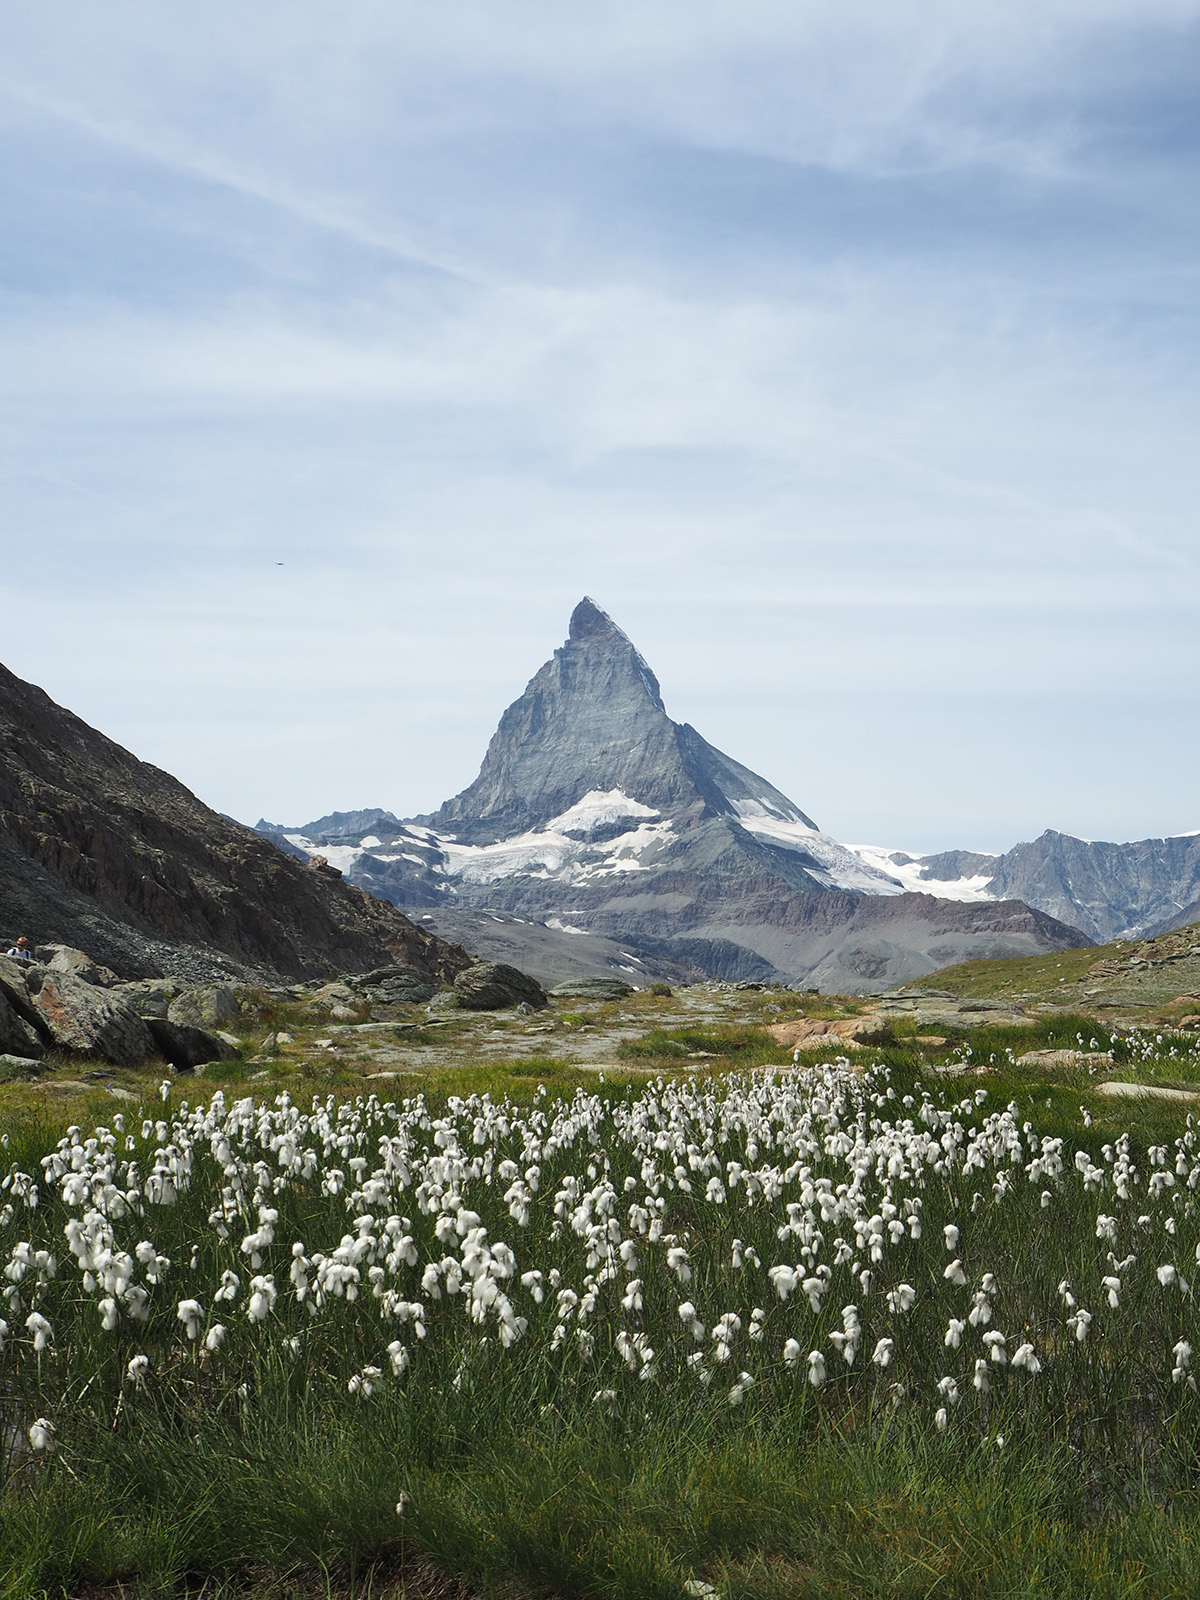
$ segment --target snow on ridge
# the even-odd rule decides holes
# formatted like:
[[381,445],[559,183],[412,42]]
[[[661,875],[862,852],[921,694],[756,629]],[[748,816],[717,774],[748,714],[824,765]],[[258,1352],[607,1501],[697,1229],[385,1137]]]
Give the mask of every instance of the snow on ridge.
[[890,850],[885,847],[864,845],[846,847],[869,867],[887,873],[899,882],[904,892],[914,892],[932,895],[938,898],[966,902],[993,901],[996,897],[988,892],[991,876],[981,875],[948,880],[925,877],[921,859],[912,857],[899,863],[894,860],[896,856],[907,856],[907,852]]
[[801,821],[793,808],[793,815],[788,815],[764,796],[753,798],[730,799],[730,803],[739,820],[748,823],[764,819],[784,822],[803,829],[810,834],[819,834],[819,829],[810,829]]
[[809,855],[820,864],[822,870],[812,875],[829,887],[876,895],[897,895],[906,889],[896,873],[882,868],[831,837],[800,822],[785,821],[774,816],[756,816],[743,814],[740,819],[741,827],[771,843]]

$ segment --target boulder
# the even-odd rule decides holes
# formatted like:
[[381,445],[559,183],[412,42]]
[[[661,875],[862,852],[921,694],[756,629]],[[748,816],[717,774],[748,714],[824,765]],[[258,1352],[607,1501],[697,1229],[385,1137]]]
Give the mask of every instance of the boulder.
[[549,990],[550,997],[559,998],[610,1000],[624,999],[634,992],[632,985],[606,975],[567,981]]
[[4,991],[0,989],[0,1053],[29,1060],[38,1059],[44,1052],[44,1046],[36,1030],[12,1004]]
[[170,1065],[178,1070],[187,1071],[211,1061],[225,1061],[236,1058],[237,1050],[218,1034],[189,1026],[176,1024],[159,1017],[144,1019],[158,1051]]
[[513,1006],[523,1001],[539,1010],[548,1004],[544,991],[536,980],[518,969],[503,963],[480,962],[459,973],[454,980],[454,992],[460,1007],[469,1010],[494,1010]]
[[179,981],[168,978],[153,978],[117,985],[114,992],[144,1019],[157,1018],[166,1019],[171,1002],[179,995],[183,987]]
[[138,1065],[156,1054],[155,1044],[145,1021],[121,999],[70,974],[46,971],[33,1003],[47,1026],[56,1045],[87,1056],[119,1065]]
[[427,1001],[437,992],[438,984],[423,977],[413,969],[396,965],[378,969],[355,977],[352,981],[354,986],[364,998],[375,1004],[415,1004]]
[[212,1030],[225,1023],[237,1020],[241,1015],[238,999],[231,989],[221,985],[212,985],[207,987],[185,989],[172,1000],[167,1008],[166,1019],[178,1026]]
[[1047,1070],[1066,1070],[1082,1068],[1107,1070],[1112,1068],[1112,1057],[1108,1053],[1084,1051],[1064,1048],[1027,1052],[1016,1059],[1016,1065]]
[[801,1048],[819,1046],[823,1043],[836,1043],[853,1048],[885,1045],[896,1042],[889,1022],[877,1016],[866,1015],[835,1019],[802,1018],[791,1022],[772,1024],[766,1029],[773,1039],[782,1045]]
[[24,1057],[18,1054],[0,1053],[0,1083],[39,1078],[46,1070],[41,1061]]
[[82,950],[62,944],[49,944],[39,947],[38,953],[50,971],[68,973],[92,985],[107,988],[119,982],[117,974],[107,967],[94,961],[92,957]]

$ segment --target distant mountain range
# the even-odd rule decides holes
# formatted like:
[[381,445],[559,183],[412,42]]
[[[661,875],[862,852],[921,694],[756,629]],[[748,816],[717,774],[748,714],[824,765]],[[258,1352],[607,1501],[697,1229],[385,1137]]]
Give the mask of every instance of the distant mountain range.
[[[571,940],[606,941],[586,957],[641,974],[688,971],[732,978],[774,979],[839,992],[867,992],[911,980],[957,959],[1043,952],[1087,943],[1106,932],[1093,905],[1083,928],[1050,865],[957,852],[932,858],[844,845],[825,833],[781,791],[667,715],[657,679],[628,637],[587,597],[572,613],[567,640],[504,713],[474,783],[430,815],[404,820],[383,809],[336,813],[295,828],[260,821],[257,827],[291,853],[322,856],[349,879],[487,955],[502,926],[505,958],[570,964]],[[1155,881],[1156,904],[1177,891],[1183,866]],[[1057,894],[1052,908],[1013,889],[1018,880]]]

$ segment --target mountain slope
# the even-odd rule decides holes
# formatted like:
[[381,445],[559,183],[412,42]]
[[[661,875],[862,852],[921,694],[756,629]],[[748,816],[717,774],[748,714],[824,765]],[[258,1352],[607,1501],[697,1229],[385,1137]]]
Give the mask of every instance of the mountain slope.
[[1200,898],[1200,833],[1120,844],[1082,839],[1049,829],[1033,842],[1021,843],[998,857],[953,850],[922,858],[864,846],[857,852],[869,865],[895,873],[908,888],[974,902],[1017,898],[1079,928],[1097,941],[1145,936],[1196,920],[1194,910]]
[[186,946],[191,960],[294,976],[361,970],[397,961],[429,975],[450,976],[468,961],[463,952],[415,926],[392,907],[341,881],[339,876],[285,856],[260,835],[210,810],[172,776],[136,758],[31,685],[0,667],[0,926],[40,941],[76,944],[127,977],[168,969]]
[[[563,924],[621,943],[644,958],[692,965],[724,977],[773,977],[846,989],[874,988],[910,978],[972,953],[1029,954],[1082,942],[1077,932],[1023,906],[964,905],[909,893],[896,875],[829,837],[781,791],[667,715],[657,680],[628,637],[587,597],[571,616],[568,638],[505,711],[474,783],[430,815],[400,824],[385,810],[360,813],[365,828],[356,835],[346,812],[279,835],[290,848],[323,853],[352,880],[402,906],[440,911],[488,910],[533,924]],[[505,939],[519,937],[519,925],[506,923]]]

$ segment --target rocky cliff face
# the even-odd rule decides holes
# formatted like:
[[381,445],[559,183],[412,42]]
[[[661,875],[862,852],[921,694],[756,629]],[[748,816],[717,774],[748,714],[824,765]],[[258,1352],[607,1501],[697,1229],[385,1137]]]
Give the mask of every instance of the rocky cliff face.
[[474,784],[422,821],[438,833],[452,833],[463,843],[484,845],[539,827],[579,805],[588,795],[618,792],[650,811],[686,824],[737,813],[738,805],[750,805],[816,831],[815,825],[777,790],[706,743],[690,726],[675,724],[666,714],[657,679],[626,635],[586,596],[571,615],[568,638],[502,717]]
[[953,850],[924,858],[873,850],[861,852],[874,864],[893,870],[907,886],[950,898],[981,900],[1019,899],[1079,928],[1099,943],[1118,938],[1138,938],[1196,921],[1200,899],[1200,833],[1122,843],[1085,840],[1049,829],[1035,841],[1020,843],[998,857]]
[[308,976],[399,962],[448,980],[469,961],[461,950],[416,927],[397,911],[327,870],[289,858],[261,836],[213,812],[170,775],[141,761],[52,701],[44,692],[0,667],[0,927],[27,932],[36,943],[55,941],[82,947],[124,976],[155,975],[185,960],[218,968]]
[[292,848],[323,853],[355,881],[407,908],[429,908],[433,921],[467,912],[506,912],[504,938],[514,950],[521,923],[540,930],[522,963],[538,973],[548,927],[569,941],[583,933],[619,943],[630,958],[734,978],[783,979],[851,991],[887,987],[971,954],[1025,954],[1085,942],[1074,930],[1021,906],[945,904],[923,894],[907,894],[897,875],[826,836],[785,794],[667,715],[656,677],[628,638],[594,602],[585,598],[571,616],[568,638],[503,715],[475,783],[430,815],[398,825],[389,812],[343,813],[276,835]]

